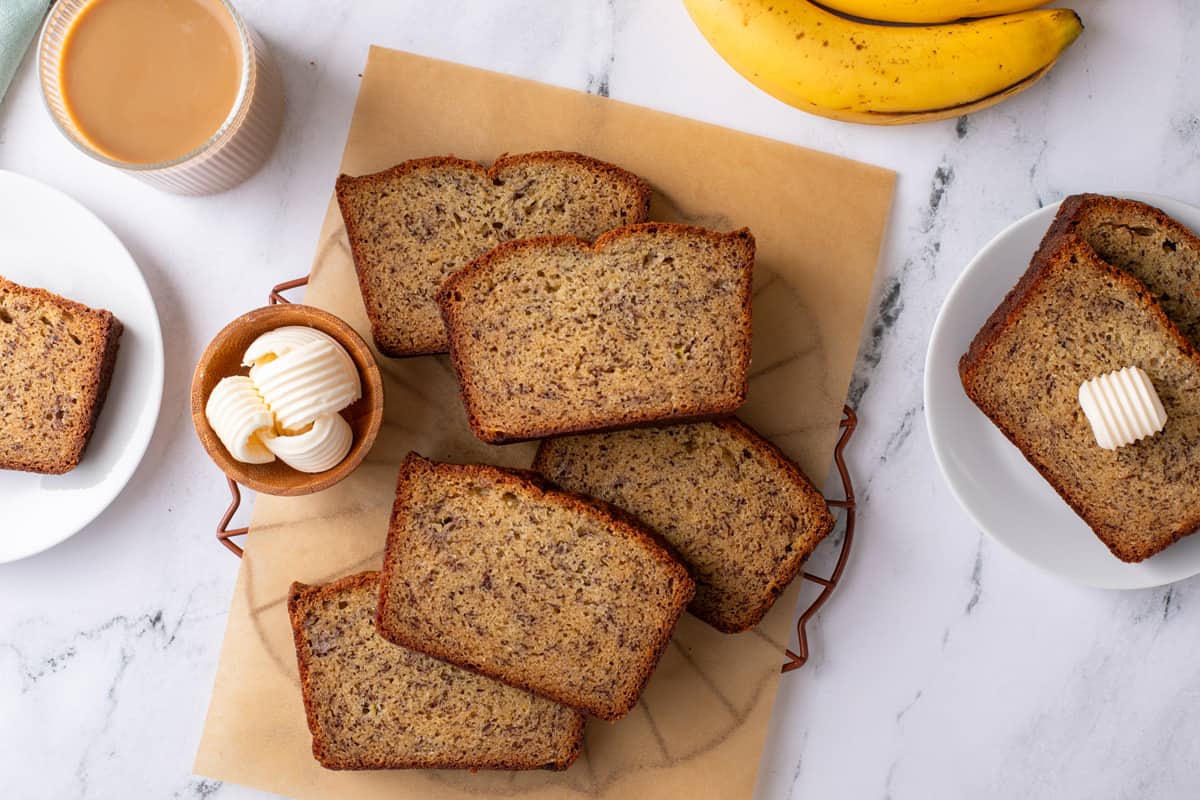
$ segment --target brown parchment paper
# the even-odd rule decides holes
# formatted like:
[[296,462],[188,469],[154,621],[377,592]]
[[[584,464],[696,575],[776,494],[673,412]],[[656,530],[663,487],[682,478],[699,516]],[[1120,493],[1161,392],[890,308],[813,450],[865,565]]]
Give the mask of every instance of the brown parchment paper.
[[[365,463],[344,483],[301,499],[258,496],[246,541],[208,716],[195,765],[196,773],[301,798],[552,798],[739,798],[751,796],[800,587],[795,582],[755,631],[725,636],[685,614],[639,705],[617,724],[589,720],[584,755],[567,772],[471,773],[450,771],[332,772],[318,766],[311,754],[284,597],[291,580],[318,583],[380,565],[398,464],[410,448],[434,459],[528,466],[534,445],[486,446],[473,439],[445,356],[398,360],[377,356],[385,377],[386,409],[383,431]],[[827,476],[892,192],[894,174],[878,168],[597,97],[391,50],[371,49],[342,162],[343,173],[365,174],[407,159],[449,153],[490,163],[501,153],[545,149],[571,149],[613,162],[644,176],[656,189],[651,218],[683,221],[725,230],[748,225],[757,237],[752,375],[748,402],[739,415],[786,450],[819,484]],[[340,216],[330,203],[304,301],[338,314],[370,339]]]

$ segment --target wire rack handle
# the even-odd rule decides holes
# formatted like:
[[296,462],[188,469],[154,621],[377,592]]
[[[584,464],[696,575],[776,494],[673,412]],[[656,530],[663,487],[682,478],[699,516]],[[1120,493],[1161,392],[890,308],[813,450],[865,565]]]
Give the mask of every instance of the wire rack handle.
[[845,510],[845,530],[840,553],[832,574],[827,579],[805,571],[802,578],[821,586],[821,592],[799,617],[797,623],[798,653],[786,648],[785,654],[788,659],[781,667],[781,672],[786,673],[800,668],[807,662],[810,652],[807,634],[807,625],[829,598],[841,579],[852,547],[856,516],[856,503],[852,482],[844,460],[844,451],[857,425],[856,413],[848,406],[844,406],[840,425],[841,431],[834,453],[835,462],[843,487],[845,498],[841,500],[826,500],[830,508],[840,508]]
[[[240,559],[245,551],[236,542],[232,541],[232,537],[243,535],[248,532],[248,527],[230,529],[229,525],[241,502],[241,494],[239,485],[231,478],[226,477],[231,496],[231,501],[218,523],[216,530],[216,539]],[[305,286],[309,283],[309,275],[277,284],[269,291],[268,300],[269,305],[284,304],[292,303],[281,292]]]

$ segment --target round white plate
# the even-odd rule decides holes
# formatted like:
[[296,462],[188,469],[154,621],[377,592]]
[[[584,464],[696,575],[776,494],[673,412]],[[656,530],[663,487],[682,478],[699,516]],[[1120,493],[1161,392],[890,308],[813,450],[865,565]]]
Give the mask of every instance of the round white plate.
[[[1090,586],[1119,589],[1143,588],[1168,584],[1200,573],[1200,534],[1187,537],[1144,562],[1133,565],[1118,561],[1006,438],[964,394],[956,365],[980,327],[1024,272],[1058,208],[1057,203],[1022,218],[995,237],[966,268],[949,293],[937,318],[927,353],[924,390],[926,420],[935,457],[958,502],[984,531],[1023,559],[1054,574]],[[1151,203],[1194,230],[1200,230],[1200,208],[1157,195],[1125,194],[1129,198]]]
[[42,552],[79,531],[107,507],[129,481],[144,454],[156,423],[162,395],[164,367],[162,338],[154,301],[138,268],[119,240],[99,219],[71,198],[34,180],[0,170],[0,274],[20,284],[43,288],[89,306],[110,309],[124,325],[110,388],[93,434],[80,463],[72,472],[55,476],[0,470],[0,564]]

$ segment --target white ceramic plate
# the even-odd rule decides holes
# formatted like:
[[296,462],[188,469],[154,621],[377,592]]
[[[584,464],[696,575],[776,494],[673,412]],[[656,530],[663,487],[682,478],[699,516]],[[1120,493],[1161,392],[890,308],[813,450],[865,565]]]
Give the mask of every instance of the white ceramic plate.
[[[1020,277],[1057,211],[1057,205],[1041,209],[1014,223],[990,242],[970,263],[948,294],[934,327],[926,359],[924,395],[926,419],[934,454],[948,483],[961,505],[982,529],[1019,556],[1044,570],[1079,583],[1102,588],[1131,589],[1165,585],[1200,573],[1200,533],[1187,537],[1140,564],[1127,564],[1116,559],[1015,448],[968,399],[959,381],[957,363],[979,328]],[[1155,205],[1191,228],[1200,231],[1200,208],[1159,196],[1126,193],[1126,197]]]
[[87,305],[110,309],[124,325],[111,385],[93,435],[78,467],[65,475],[53,476],[0,470],[0,564],[43,551],[78,532],[107,507],[129,481],[146,450],[158,416],[163,388],[163,343],[154,301],[136,264],[115,235],[89,211],[65,195],[31,179],[0,170],[0,274],[20,284],[44,288]]

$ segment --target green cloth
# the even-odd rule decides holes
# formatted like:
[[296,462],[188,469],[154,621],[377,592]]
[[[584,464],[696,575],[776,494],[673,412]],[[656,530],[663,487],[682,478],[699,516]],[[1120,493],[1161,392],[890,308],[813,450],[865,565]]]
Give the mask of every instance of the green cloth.
[[20,64],[24,54],[32,41],[41,23],[49,4],[48,0],[0,0],[0,101],[4,96],[10,83]]

